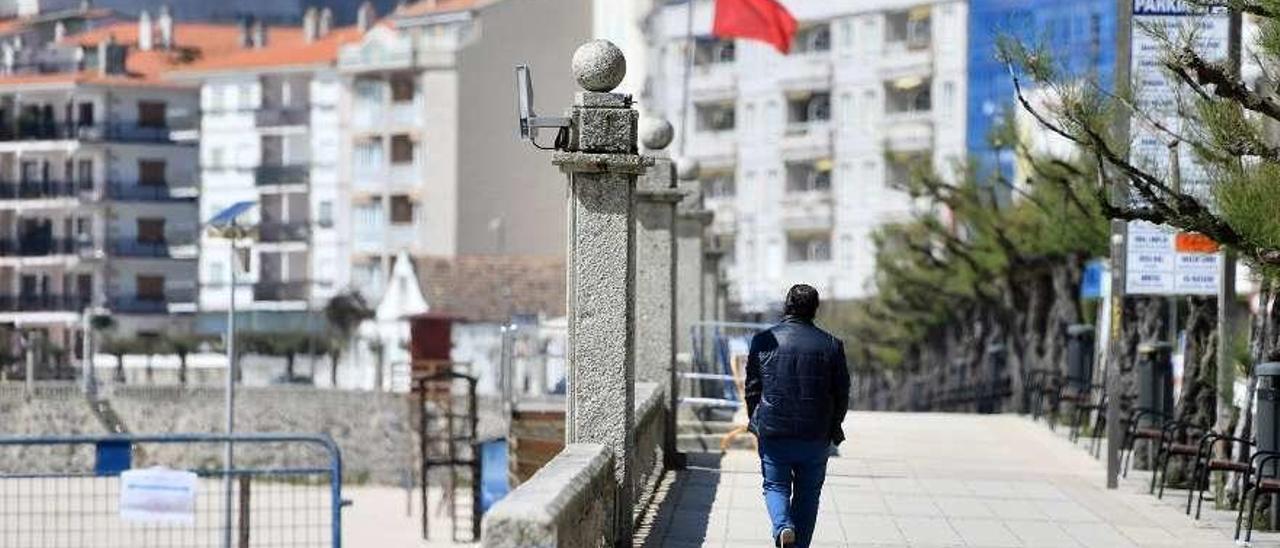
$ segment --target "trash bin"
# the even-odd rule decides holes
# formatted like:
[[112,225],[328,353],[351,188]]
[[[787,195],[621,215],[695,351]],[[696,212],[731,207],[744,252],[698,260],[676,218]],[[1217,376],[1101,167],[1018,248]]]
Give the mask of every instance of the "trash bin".
[[1270,362],[1256,366],[1255,373],[1257,377],[1256,410],[1255,424],[1258,447],[1258,451],[1277,451],[1280,444],[1280,424],[1277,420],[1277,416],[1280,411],[1280,362]]
[[1067,382],[1071,389],[1079,394],[1088,390],[1093,381],[1093,376],[1095,328],[1091,325],[1083,324],[1075,324],[1067,327]]
[[[1165,417],[1171,416],[1174,408],[1173,395],[1172,347],[1169,343],[1142,343],[1138,349],[1138,405],[1140,409],[1150,410],[1161,414]],[[1160,419],[1148,416],[1142,421],[1149,424]]]

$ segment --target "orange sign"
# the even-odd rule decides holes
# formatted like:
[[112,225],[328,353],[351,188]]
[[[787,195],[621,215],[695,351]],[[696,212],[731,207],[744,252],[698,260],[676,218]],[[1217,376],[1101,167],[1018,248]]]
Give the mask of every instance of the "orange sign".
[[1220,252],[1220,245],[1207,236],[1197,233],[1188,233],[1184,232],[1177,234],[1175,242],[1176,251],[1180,253],[1201,253],[1208,254]]

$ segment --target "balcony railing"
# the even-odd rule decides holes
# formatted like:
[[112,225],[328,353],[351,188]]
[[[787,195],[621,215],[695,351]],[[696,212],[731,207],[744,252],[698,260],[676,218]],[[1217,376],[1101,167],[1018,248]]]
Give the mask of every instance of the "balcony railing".
[[258,226],[259,232],[259,241],[268,243],[283,242],[293,242],[306,241],[310,233],[310,228],[308,223],[263,223]]
[[93,190],[93,182],[87,181],[78,183],[53,181],[25,181],[16,183],[10,182],[0,183],[0,199],[10,200],[15,199],[39,199],[76,197],[83,192],[89,192]]
[[145,126],[134,123],[123,122],[96,125],[57,123],[50,124],[42,123],[20,123],[15,126],[0,129],[0,141],[84,140],[89,141],[106,141],[160,143],[172,142],[172,132],[189,129],[187,121],[163,126]]
[[305,184],[309,181],[310,169],[309,165],[266,165],[256,168],[256,181],[257,185]]
[[306,108],[284,108],[278,107],[274,108],[268,107],[257,111],[255,117],[257,127],[297,126],[308,125],[310,114],[310,110]]
[[164,240],[158,241],[140,241],[134,238],[125,238],[113,240],[110,247],[111,254],[120,257],[155,258],[167,258],[172,256],[172,247],[194,244],[195,240],[193,235],[171,235]]
[[112,199],[127,201],[184,201],[196,199],[194,186],[179,186],[167,184],[145,184],[134,182],[113,181],[107,184],[108,194]]
[[78,295],[43,294],[15,295],[0,295],[0,312],[79,312],[89,305],[89,299]]
[[196,295],[194,290],[183,290],[167,289],[163,295],[136,295],[112,297],[109,301],[109,307],[113,312],[141,314],[152,314],[167,313],[170,304],[194,303]]
[[267,281],[254,283],[254,301],[265,301],[272,302],[305,300],[307,296],[309,283],[305,281]]
[[35,257],[65,255],[72,255],[77,254],[81,246],[74,238],[59,238],[30,237],[18,239],[0,239],[0,257]]

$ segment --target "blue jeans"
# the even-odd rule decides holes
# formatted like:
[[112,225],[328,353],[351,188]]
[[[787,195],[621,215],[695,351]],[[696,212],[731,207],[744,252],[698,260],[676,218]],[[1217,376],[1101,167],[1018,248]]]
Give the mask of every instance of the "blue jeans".
[[795,531],[797,548],[807,548],[812,540],[819,506],[819,498],[825,478],[830,442],[826,440],[805,440],[761,437],[759,441],[759,454],[761,459],[764,498],[772,523],[775,542],[782,529],[789,527]]

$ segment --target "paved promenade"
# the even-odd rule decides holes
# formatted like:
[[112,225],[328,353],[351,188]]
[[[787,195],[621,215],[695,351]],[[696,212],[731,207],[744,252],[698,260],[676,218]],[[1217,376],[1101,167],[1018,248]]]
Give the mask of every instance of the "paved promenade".
[[[1103,465],[1042,424],[1012,416],[852,413],[845,426],[850,439],[830,463],[814,546],[881,547],[899,546],[1056,547],[1122,548],[1129,547],[1230,547],[1234,514],[1215,512],[1197,524],[1181,513],[1186,491],[1170,491],[1162,502],[1146,494],[1146,473],[1133,473],[1117,492],[1105,490]],[[677,548],[697,546],[769,547],[770,524],[761,499],[758,457],[750,451],[734,451],[726,455],[694,454],[691,468],[670,479],[651,508],[636,546]],[[1280,546],[1280,536],[1255,534],[1253,546]]]

